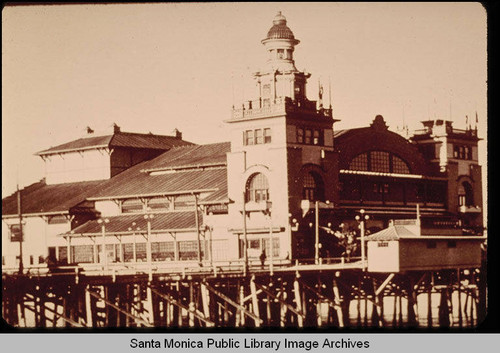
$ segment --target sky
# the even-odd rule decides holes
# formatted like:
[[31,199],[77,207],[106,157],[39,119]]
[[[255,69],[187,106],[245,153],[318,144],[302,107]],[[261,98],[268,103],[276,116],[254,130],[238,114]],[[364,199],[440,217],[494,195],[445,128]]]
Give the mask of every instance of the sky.
[[308,90],[309,99],[317,100],[318,80],[323,82],[326,98],[330,81],[334,117],[341,120],[333,128],[342,129],[369,125],[376,115],[381,113],[392,131],[406,123],[410,130],[421,128],[420,121],[436,118],[452,120],[456,128],[465,128],[465,115],[475,121],[476,111],[479,118],[480,154],[486,192],[487,59],[486,12],[480,3],[188,3],[51,5],[7,6],[2,11],[2,198],[14,192],[17,184],[22,188],[44,177],[43,161],[33,153],[85,136],[87,125],[98,133],[110,130],[114,122],[129,132],[148,132],[170,135],[175,128],[181,130],[184,139],[196,143],[225,142],[226,127],[223,121],[231,118],[231,106],[253,98],[254,84],[251,75],[265,65],[266,55],[261,41],[266,35],[277,12],[281,10],[299,43],[294,54],[297,69],[311,72]]

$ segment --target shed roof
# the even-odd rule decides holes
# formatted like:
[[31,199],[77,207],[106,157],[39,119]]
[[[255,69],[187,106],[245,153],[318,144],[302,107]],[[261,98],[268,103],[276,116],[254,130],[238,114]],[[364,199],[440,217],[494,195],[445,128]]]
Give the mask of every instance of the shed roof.
[[111,148],[116,147],[142,148],[147,149],[167,150],[173,147],[177,146],[192,145],[192,143],[183,140],[172,136],[150,134],[145,134],[125,132],[116,132],[112,134],[101,136],[92,136],[78,139],[35,153],[38,155],[48,155],[58,153],[75,151],[102,147],[107,147]]
[[[96,192],[99,185],[103,183],[103,180],[93,181],[89,181],[47,185],[43,179],[39,182],[32,184],[21,190],[21,202],[23,214],[44,214],[59,212],[63,213],[68,212],[70,208],[77,205],[82,202],[90,195]],[[18,214],[17,208],[17,194],[16,192],[2,200],[2,216]]]
[[106,199],[114,199],[135,197],[187,193],[195,191],[211,191],[215,193],[209,196],[211,201],[223,201],[227,199],[227,180],[226,155],[230,147],[230,143],[219,143],[215,144],[176,147],[151,160],[140,163],[106,181],[101,185],[100,190],[91,196],[89,200]]
[[[177,230],[191,231],[196,229],[196,221],[194,211],[185,211],[181,212],[157,213],[151,220],[151,232],[156,233]],[[105,224],[105,230],[106,234],[121,234],[142,233],[147,232],[147,222],[143,214],[131,214],[129,215],[123,215],[108,217],[104,218],[110,221]],[[64,234],[89,235],[102,235],[102,224],[95,220],[91,220]],[[198,214],[200,224],[202,224],[202,216],[200,212]],[[131,230],[128,228],[134,228]]]
[[392,225],[387,228],[382,230],[367,237],[367,240],[379,241],[383,241],[398,240],[405,237],[417,237],[418,235],[410,230],[409,228],[403,225]]

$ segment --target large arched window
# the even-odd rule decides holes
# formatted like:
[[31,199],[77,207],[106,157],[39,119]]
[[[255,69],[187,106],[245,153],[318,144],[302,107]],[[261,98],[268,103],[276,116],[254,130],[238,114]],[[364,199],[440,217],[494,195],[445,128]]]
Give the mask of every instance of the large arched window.
[[399,157],[391,153],[383,151],[370,151],[358,155],[352,159],[348,166],[349,170],[367,171],[388,173],[409,174],[411,173],[408,163]]
[[472,187],[470,183],[466,181],[465,181],[460,185],[459,192],[459,206],[474,206],[473,188]]
[[303,181],[303,199],[313,201],[320,200],[324,200],[324,185],[321,176],[314,172],[309,172],[304,176]]
[[246,202],[252,201],[256,202],[269,200],[269,184],[267,179],[265,175],[261,173],[254,174],[248,179],[246,187]]

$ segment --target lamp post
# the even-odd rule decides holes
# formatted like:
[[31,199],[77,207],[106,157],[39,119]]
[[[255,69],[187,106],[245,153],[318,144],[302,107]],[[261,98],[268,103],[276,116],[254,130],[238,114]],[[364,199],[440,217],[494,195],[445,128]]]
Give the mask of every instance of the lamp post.
[[132,227],[129,227],[128,229],[131,233],[133,237],[133,259],[134,265],[137,261],[136,250],[136,230],[139,231],[140,231],[140,227],[135,228],[136,224],[136,222],[132,222]]
[[144,218],[147,222],[147,246],[146,251],[147,259],[149,270],[149,278],[151,281],[152,277],[152,258],[151,237],[151,222],[155,215],[151,214],[146,214],[145,213]]
[[[213,246],[212,248],[213,242],[212,244],[213,238],[212,240],[213,233],[212,235],[213,230],[213,226],[208,226],[207,224],[206,229],[209,233],[209,250],[208,248],[209,254],[210,264],[213,269]],[[210,223],[214,224],[212,222],[212,220],[213,212],[209,212]]]
[[365,238],[364,240],[365,234],[365,221],[369,219],[369,215],[365,215],[365,211],[366,210],[362,209],[359,211],[361,215],[356,215],[355,219],[359,222],[360,222],[361,244],[361,253],[362,269],[364,270],[366,269],[365,256]]
[[317,199],[315,202],[315,264],[318,265],[319,263],[319,202]]
[[270,252],[269,256],[270,262],[270,275],[273,276],[274,265],[273,262],[273,255],[274,251],[273,242],[273,229],[272,220],[271,209],[268,210],[269,224],[269,242]]
[[246,194],[244,190],[243,195],[243,241],[244,245],[243,243],[244,269],[244,273],[245,277],[248,272],[248,256],[247,247],[248,243],[247,234],[246,213]]
[[102,230],[102,236],[101,261],[100,261],[103,265],[103,269],[106,270],[108,269],[107,263],[106,252],[106,242],[105,238],[106,238],[105,228],[105,224],[109,223],[109,219],[106,218],[104,219],[101,218],[96,221],[100,224],[101,224]]

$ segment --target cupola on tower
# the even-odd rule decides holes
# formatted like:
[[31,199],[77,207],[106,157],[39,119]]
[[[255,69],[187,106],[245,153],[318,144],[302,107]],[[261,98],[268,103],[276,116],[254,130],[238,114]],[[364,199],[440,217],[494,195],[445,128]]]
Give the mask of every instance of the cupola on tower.
[[295,46],[301,42],[295,38],[294,34],[288,26],[286,18],[279,11],[273,21],[273,25],[269,30],[266,37],[261,42],[265,46],[268,56],[266,66],[260,71],[253,74],[257,82],[259,92],[259,96],[264,106],[268,106],[270,102],[279,97],[289,97],[293,100],[303,100],[306,96],[305,87],[310,74],[303,72],[299,72],[295,66],[295,62],[293,57]]

